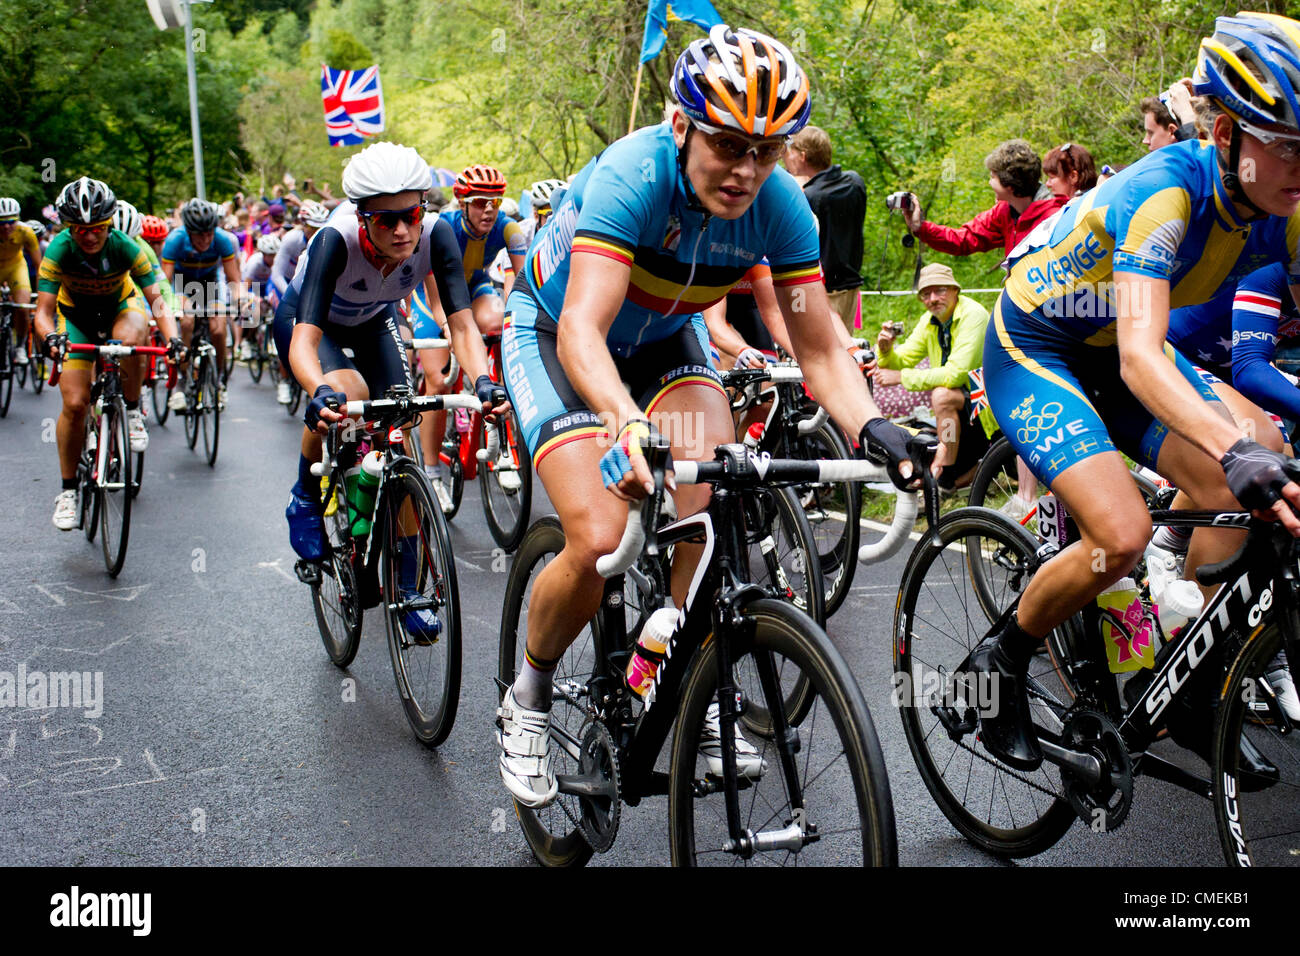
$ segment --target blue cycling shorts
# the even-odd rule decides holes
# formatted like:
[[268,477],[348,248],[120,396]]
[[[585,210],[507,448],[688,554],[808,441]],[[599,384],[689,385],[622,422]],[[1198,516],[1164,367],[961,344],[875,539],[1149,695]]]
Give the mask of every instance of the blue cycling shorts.
[[[1021,311],[1004,293],[1000,294],[986,333],[984,360],[986,392],[1001,430],[1038,477],[1050,487],[1055,478],[1072,465],[1094,455],[1118,449],[1142,465],[1155,470],[1160,451],[1170,431],[1129,391],[1121,376],[1117,346],[1092,347],[1054,333],[1042,320]],[[1216,395],[1187,359],[1166,343],[1164,353],[1205,402],[1220,403]]]
[[[536,466],[554,447],[585,438],[607,438],[608,433],[598,415],[591,411],[573,388],[559,360],[556,347],[556,322],[538,306],[522,281],[511,292],[504,321],[502,355],[507,390],[522,427],[524,439]],[[718,372],[710,356],[709,337],[701,314],[697,314],[666,338],[647,343],[629,357],[611,355],[621,376],[640,408],[650,415],[669,392],[688,385],[704,385],[725,395]]]

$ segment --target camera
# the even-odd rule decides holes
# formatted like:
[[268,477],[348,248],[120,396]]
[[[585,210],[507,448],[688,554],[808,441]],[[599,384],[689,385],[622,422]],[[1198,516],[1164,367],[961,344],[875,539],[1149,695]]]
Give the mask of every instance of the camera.
[[911,194],[906,191],[898,191],[888,195],[885,200],[887,209],[894,210],[911,211],[912,207],[912,203]]

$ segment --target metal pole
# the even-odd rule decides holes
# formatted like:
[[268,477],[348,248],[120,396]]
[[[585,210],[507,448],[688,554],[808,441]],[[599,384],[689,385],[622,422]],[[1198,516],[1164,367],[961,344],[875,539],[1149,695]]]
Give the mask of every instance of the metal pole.
[[187,67],[191,125],[197,195],[198,199],[206,199],[205,181],[198,105],[196,73],[193,46],[193,30],[190,0],[180,0],[185,12],[185,43]]

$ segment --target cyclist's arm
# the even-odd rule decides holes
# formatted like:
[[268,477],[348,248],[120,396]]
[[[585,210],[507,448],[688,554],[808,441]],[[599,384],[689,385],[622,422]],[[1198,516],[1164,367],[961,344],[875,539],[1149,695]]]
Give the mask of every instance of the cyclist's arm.
[[[761,320],[776,344],[787,353],[793,356],[794,350],[775,294],[773,282],[769,273],[752,279],[752,291]],[[843,345],[847,347],[852,344],[850,336],[841,323],[836,322],[844,333]]]
[[719,352],[728,357],[729,363],[734,361],[749,345],[737,331],[726,320],[726,300],[725,298],[703,310],[702,315],[711,339]]
[[173,338],[179,338],[180,334],[170,308],[157,283],[152,283],[142,289],[143,294],[149,304],[151,313],[164,337],[169,341]]
[[[881,417],[881,413],[868,391],[860,369],[841,343],[836,327],[844,332],[842,324],[832,318],[826,291],[821,281],[793,285],[775,286],[774,291],[804,377],[818,402],[825,407],[833,419],[851,435],[856,436],[868,420]],[[795,295],[802,289],[803,310],[795,311]],[[905,477],[910,475],[910,464],[899,467]]]
[[296,325],[293,330],[288,359],[291,371],[306,393],[310,396],[325,380],[318,353],[319,346],[337,282],[346,267],[348,254],[346,240],[337,232],[330,230],[322,234],[308,262],[300,291]]
[[1170,288],[1168,280],[1131,272],[1115,272],[1114,279],[1118,314],[1116,324],[1121,376],[1129,389],[1158,420],[1218,462],[1242,436],[1225,409],[1217,409],[1206,403],[1163,352],[1168,329]]
[[175,263],[167,260],[162,260],[160,266],[165,280],[170,284],[174,282],[175,270]]
[[1279,370],[1271,364],[1276,350],[1281,303],[1275,297],[1256,294],[1239,288],[1232,313],[1233,335],[1232,361],[1233,385],[1242,395],[1269,411],[1294,419],[1300,419],[1300,390]]
[[39,242],[35,237],[34,232],[24,237],[24,245],[26,253],[31,262],[33,267],[38,268],[43,258]]
[[507,300],[516,278],[523,268],[524,257],[518,254],[508,253],[509,263],[509,269],[506,270],[503,285],[503,295]]
[[37,292],[34,320],[36,334],[41,340],[50,333],[56,330],[55,314],[57,302],[57,293],[41,290]]
[[[436,277],[431,273],[424,279],[425,303],[436,325],[445,332],[449,331],[448,319],[446,311],[443,307]],[[409,299],[411,309],[415,310],[415,294],[411,295]]]
[[233,256],[222,262],[226,279],[231,291],[234,303],[242,302],[248,295],[247,284],[243,281],[237,261]]

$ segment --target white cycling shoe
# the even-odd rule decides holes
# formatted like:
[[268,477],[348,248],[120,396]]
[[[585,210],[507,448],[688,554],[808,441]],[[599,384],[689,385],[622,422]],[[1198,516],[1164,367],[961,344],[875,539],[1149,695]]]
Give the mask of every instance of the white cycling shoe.
[[512,468],[505,470],[500,470],[496,472],[497,481],[502,490],[508,494],[515,494],[521,487],[522,483],[517,471]]
[[78,524],[77,504],[76,500],[77,494],[75,490],[64,490],[56,497],[53,518],[53,523],[59,530],[66,531],[74,530]]
[[185,393],[178,388],[172,392],[167,403],[170,410],[176,412],[184,412],[187,408],[187,399]]
[[431,478],[430,483],[439,502],[440,507],[445,515],[449,515],[456,509],[450,493],[444,480],[440,478]]
[[149,439],[145,424],[143,412],[139,410],[128,410],[127,415],[128,421],[129,443],[131,451],[135,453],[142,453],[148,449]]
[[1300,696],[1292,679],[1284,650],[1280,651],[1270,663],[1266,677],[1276,696],[1279,704],[1292,722],[1300,723]]
[[[707,761],[709,773],[719,776],[723,775],[723,765],[721,753],[720,705],[715,701],[709,705],[701,735],[699,749],[700,753]],[[738,721],[735,730],[735,752],[738,774],[753,780],[760,779],[767,765],[753,745],[743,738]]]
[[555,800],[558,790],[550,749],[550,712],[525,709],[516,701],[512,685],[497,711],[501,728],[498,734],[498,742],[502,750],[499,760],[499,767],[502,780],[509,792],[520,804],[533,809],[545,807]]
[[277,384],[276,391],[277,402],[282,405],[287,405],[291,404],[292,397],[290,383],[282,381]]

